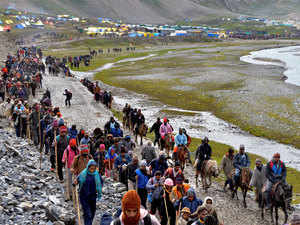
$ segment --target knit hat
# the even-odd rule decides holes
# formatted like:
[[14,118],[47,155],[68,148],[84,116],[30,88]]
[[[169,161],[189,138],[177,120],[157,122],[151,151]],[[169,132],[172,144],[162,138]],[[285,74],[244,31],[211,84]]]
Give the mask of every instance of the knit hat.
[[80,145],[80,154],[88,154],[89,153],[89,149],[88,145]]
[[166,122],[167,124],[167,118],[165,116],[163,120],[165,124]]
[[295,213],[291,216],[291,222],[290,220],[291,224],[295,224],[300,223],[300,215]]
[[67,132],[67,127],[65,126],[61,126],[60,129],[60,133],[65,132]]
[[[139,196],[135,190],[131,190],[126,193],[125,194],[122,199],[122,220],[124,224],[125,225],[139,224],[138,223],[138,222],[140,218],[140,214],[141,200]],[[126,211],[129,209],[137,209],[137,214],[133,217],[128,217],[128,215],[126,215]]]
[[126,209],[138,209],[139,212],[141,205],[141,200],[139,196],[135,190],[131,190],[124,194],[124,195],[122,199],[122,210],[124,213]]
[[53,127],[58,127],[58,122],[59,121],[55,120],[53,122]]
[[73,138],[73,140],[72,138],[69,142],[70,147],[73,147],[77,145],[76,141],[77,140]]
[[105,150],[105,145],[104,144],[100,144],[100,150]]
[[279,154],[278,152],[274,154],[273,157],[274,158],[280,158],[280,152]]

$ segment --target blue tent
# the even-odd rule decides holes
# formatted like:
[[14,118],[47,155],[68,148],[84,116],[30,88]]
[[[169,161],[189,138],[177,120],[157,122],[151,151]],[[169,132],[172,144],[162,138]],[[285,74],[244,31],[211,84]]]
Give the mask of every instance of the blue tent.
[[129,32],[128,37],[136,37],[138,35],[135,33],[130,33]]
[[21,24],[17,24],[15,27],[18,29],[24,29],[25,27]]
[[2,20],[0,20],[0,24],[3,24]]

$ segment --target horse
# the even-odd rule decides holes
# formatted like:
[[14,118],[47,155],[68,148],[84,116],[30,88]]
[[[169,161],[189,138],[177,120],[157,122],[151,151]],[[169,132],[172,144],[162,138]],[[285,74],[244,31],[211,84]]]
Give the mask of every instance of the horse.
[[[213,175],[215,178],[219,176],[219,171],[217,163],[215,160],[206,160],[208,161],[204,162],[202,167],[201,174],[201,180],[203,187],[204,190],[206,190],[211,186],[212,182],[211,179]],[[208,177],[208,181],[207,179]]]
[[173,133],[168,133],[165,137],[163,141],[162,138],[160,142],[161,148],[162,151],[165,148],[167,154],[167,158],[171,157],[169,155],[170,150],[173,149],[174,144],[175,144],[173,135],[171,134]]
[[[238,183],[235,183],[232,192],[232,200],[236,194],[236,196],[238,201],[238,196],[237,191],[239,187],[241,188],[243,196],[243,200],[244,208],[247,208],[246,197],[248,191],[251,178],[251,172],[249,168],[242,168],[240,178]],[[236,170],[233,170],[233,174],[235,171]]]
[[146,136],[148,130],[148,126],[144,123],[140,124],[137,128],[136,126],[136,129],[134,129],[135,139],[136,143],[138,143],[137,140],[138,134],[141,138],[140,145],[143,145],[143,137]]
[[175,158],[175,162],[177,159],[180,163],[180,164],[182,171],[184,170],[186,162],[188,151],[184,146],[178,146],[177,155]]
[[129,129],[130,131],[130,120],[128,116],[127,117],[126,113],[123,113],[123,121],[122,122],[124,130],[125,129]]
[[[283,183],[279,182],[273,186],[270,198],[271,198],[271,221],[274,225],[273,210],[275,206],[275,220],[276,220],[275,224],[278,225],[278,218],[279,220],[278,212],[278,208],[282,208],[283,211],[285,215],[285,219],[284,224],[286,224],[288,219],[287,206],[288,201],[291,201],[292,197],[292,187],[287,190],[286,191],[285,186]],[[267,192],[263,192],[260,205],[261,205],[261,214],[263,220],[264,218],[264,207],[266,203],[267,198],[269,197]]]

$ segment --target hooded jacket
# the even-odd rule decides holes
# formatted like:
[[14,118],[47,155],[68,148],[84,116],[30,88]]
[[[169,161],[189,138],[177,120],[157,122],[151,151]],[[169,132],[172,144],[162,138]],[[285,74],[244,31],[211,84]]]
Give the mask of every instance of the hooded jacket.
[[67,168],[69,168],[70,169],[73,163],[75,156],[79,154],[79,152],[77,148],[75,151],[70,147],[70,144],[65,150],[63,156],[62,162],[64,163],[67,162]]
[[175,203],[175,207],[177,211],[179,209],[180,201],[181,203],[181,209],[185,207],[189,208],[191,212],[192,215],[198,208],[200,206],[203,204],[202,200],[197,198],[196,195],[195,191],[191,188],[188,191],[188,195],[191,194],[195,197],[194,198],[191,202],[188,198],[188,196],[183,197],[183,198]]

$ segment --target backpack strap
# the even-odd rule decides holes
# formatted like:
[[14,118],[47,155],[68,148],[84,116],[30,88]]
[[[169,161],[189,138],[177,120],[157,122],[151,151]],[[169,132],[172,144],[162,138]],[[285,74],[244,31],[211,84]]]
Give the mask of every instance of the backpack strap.
[[151,217],[149,213],[144,217],[143,222],[144,220],[144,225],[152,225]]
[[112,223],[115,225],[121,225],[121,223],[120,218],[118,218]]

